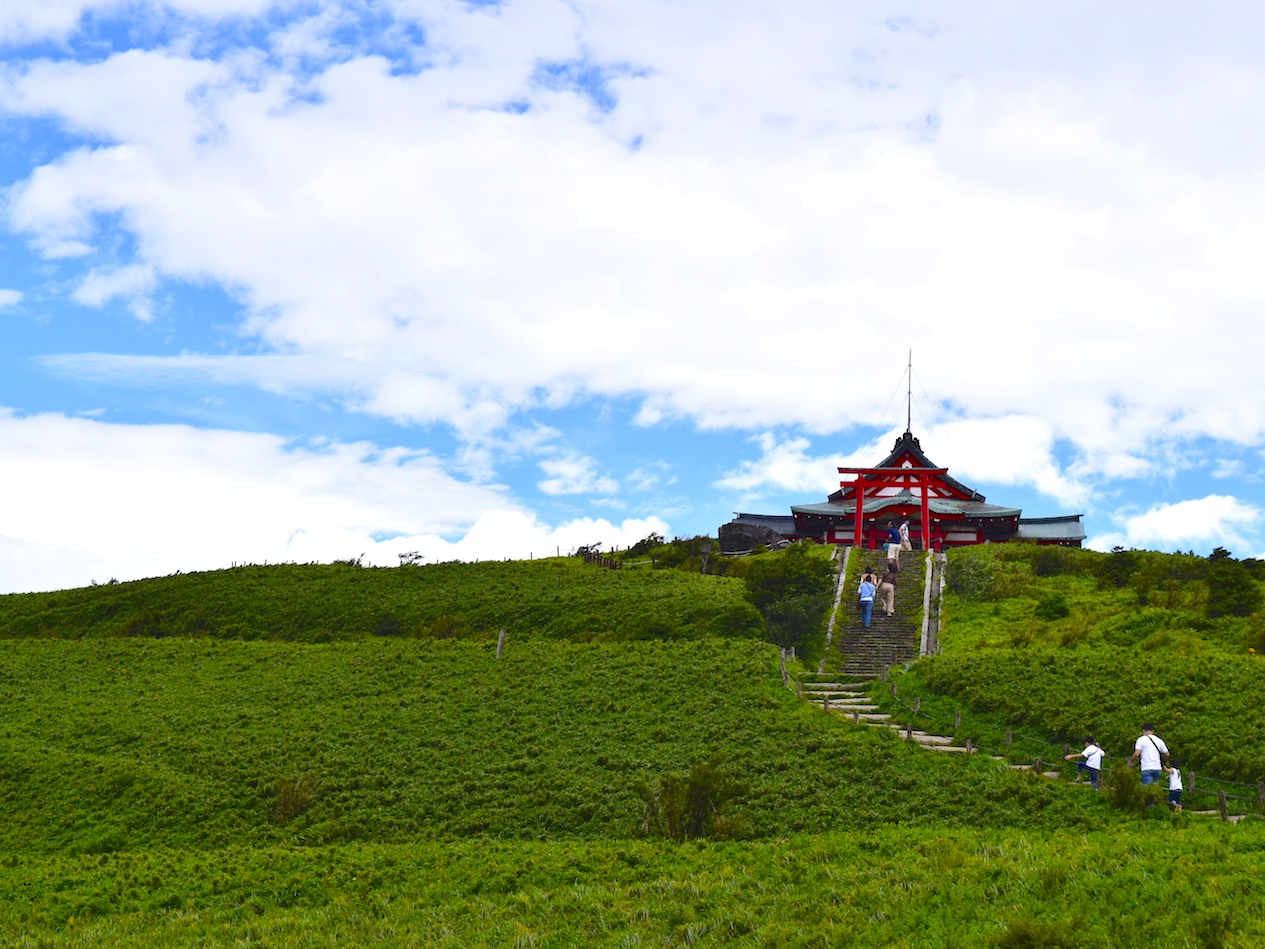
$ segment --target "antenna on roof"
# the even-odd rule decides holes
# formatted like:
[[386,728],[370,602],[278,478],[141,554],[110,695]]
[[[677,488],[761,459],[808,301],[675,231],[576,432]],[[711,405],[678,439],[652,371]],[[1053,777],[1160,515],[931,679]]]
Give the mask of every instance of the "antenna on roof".
[[907,420],[906,433],[911,433],[912,384],[912,348],[909,351],[909,359],[907,369]]

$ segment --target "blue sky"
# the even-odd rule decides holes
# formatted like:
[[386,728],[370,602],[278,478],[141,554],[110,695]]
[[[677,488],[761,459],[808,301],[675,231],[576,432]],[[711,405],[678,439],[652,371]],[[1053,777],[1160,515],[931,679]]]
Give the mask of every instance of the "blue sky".
[[1083,512],[1090,544],[1265,556],[1261,458],[1265,452],[1265,289],[1258,277],[1265,233],[1265,71],[1255,46],[1265,15],[1250,4],[1008,4],[850,3],[351,0],[7,0],[0,9],[0,539],[0,592],[53,589],[250,562],[364,560],[390,566],[407,550],[435,560],[538,556],[592,542],[622,547],[648,534],[710,534],[736,511],[785,513],[791,503],[820,500],[839,482],[835,468],[879,461],[905,426],[906,359],[912,350],[913,428],[928,456],[989,497],[1035,516]]

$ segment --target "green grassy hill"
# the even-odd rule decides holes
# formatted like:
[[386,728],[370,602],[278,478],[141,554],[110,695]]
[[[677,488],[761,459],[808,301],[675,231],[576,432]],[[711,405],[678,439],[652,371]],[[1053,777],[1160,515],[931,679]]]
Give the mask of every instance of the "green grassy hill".
[[[854,727],[799,700],[781,684],[776,649],[763,642],[742,581],[667,570],[609,571],[566,561],[371,570],[347,566],[250,568],[0,600],[0,730],[0,945],[817,946],[1258,945],[1265,936],[1265,916],[1250,909],[1265,875],[1265,821],[1228,826],[1187,815],[1123,813],[1087,791],[1011,770],[995,760],[926,753],[888,733]],[[642,789],[715,760],[743,791],[728,807],[728,838],[675,843],[642,836]],[[1094,642],[1064,647],[1057,630],[1024,646],[995,645],[948,625],[945,656],[906,675],[971,656],[995,686],[968,701],[987,717],[1026,650],[1096,652]],[[948,685],[929,690],[930,701],[967,701]],[[510,630],[504,655],[496,658],[495,629]]]
[[765,627],[741,580],[672,570],[646,571],[602,569],[572,557],[539,560],[374,568],[344,564],[249,566],[57,592],[0,596],[0,638],[200,637],[324,642],[360,639],[374,635],[443,638],[493,635],[502,627],[512,635],[588,641],[683,638],[710,636],[760,638]]

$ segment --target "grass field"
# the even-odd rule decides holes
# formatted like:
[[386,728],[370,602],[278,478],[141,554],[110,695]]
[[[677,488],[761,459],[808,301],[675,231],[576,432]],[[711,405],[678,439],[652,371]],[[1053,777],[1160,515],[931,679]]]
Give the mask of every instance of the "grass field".
[[[244,568],[246,575],[180,577],[1,601],[0,670],[0,946],[687,946],[1259,946],[1265,938],[1265,820],[1228,825],[1187,814],[1120,812],[1101,795],[1011,770],[995,761],[925,752],[887,732],[853,727],[797,699],[780,682],[776,649],[750,635],[706,635],[705,627],[751,608],[739,581],[658,570],[608,571],[547,562],[442,567],[453,590],[426,589],[415,574],[345,567]],[[1082,581],[1096,617],[1090,624],[1067,576],[992,583],[988,599],[951,598],[946,605],[946,654],[896,677],[902,691],[922,690],[928,711],[954,704],[984,728],[1015,722],[1052,736],[1089,718],[1110,739],[1129,740],[1135,706],[1063,687],[1086,676],[1138,697],[1183,750],[1197,743],[1220,767],[1250,773],[1261,741],[1249,722],[1261,668],[1237,644],[1250,617],[1157,643],[1106,641],[1094,631],[1125,626]],[[641,787],[717,759],[743,792],[730,805],[727,838],[670,843],[643,836]],[[303,641],[304,590],[334,603],[347,590],[328,642]],[[516,625],[506,607],[468,601],[500,582],[523,597]],[[159,614],[178,626],[199,601],[209,627],[179,634],[135,619]],[[1066,617],[1035,619],[1049,582],[1070,600]],[[634,618],[647,611],[688,631],[653,638]],[[386,635],[361,627],[384,606],[408,628]],[[617,619],[547,621],[554,594],[585,616]],[[1024,599],[1026,641],[1007,638]],[[503,657],[496,658],[495,627],[510,629]],[[465,609],[443,639],[431,627]],[[1246,738],[1237,750],[1216,740],[1221,731]],[[1064,637],[1060,622],[1090,631]]]

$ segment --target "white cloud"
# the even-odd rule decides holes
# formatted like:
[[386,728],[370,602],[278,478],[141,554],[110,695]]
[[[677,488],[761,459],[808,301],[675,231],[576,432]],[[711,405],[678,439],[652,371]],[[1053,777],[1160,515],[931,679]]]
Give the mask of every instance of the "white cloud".
[[607,495],[616,493],[619,489],[619,481],[598,472],[597,463],[593,458],[576,454],[568,454],[561,457],[544,459],[538,463],[542,471],[549,476],[537,485],[544,494],[552,495],[596,494]]
[[429,561],[540,557],[600,541],[606,546],[628,546],[655,530],[666,535],[668,525],[658,517],[613,522],[582,517],[560,525],[546,525],[508,499],[502,488],[456,480],[428,453],[356,443],[293,444],[272,436],[171,426],[124,426],[54,415],[21,416],[0,412],[0,478],[20,504],[9,505],[0,535],[0,574],[5,592],[78,586],[113,578],[129,580],[181,570],[216,569],[238,562],[328,561],[364,556],[367,563],[395,566],[401,552],[419,550]]
[[[1011,416],[997,419],[969,419],[932,424],[920,431],[919,444],[933,463],[950,469],[951,476],[969,485],[981,481],[997,484],[1029,486],[1071,508],[1087,503],[1090,487],[1065,475],[1053,454],[1054,440],[1050,426],[1036,418]],[[718,481],[716,486],[755,498],[766,489],[828,494],[839,488],[838,467],[866,467],[875,465],[889,453],[901,433],[894,429],[849,453],[820,456],[810,455],[810,439],[803,437],[780,438],[767,432],[752,440],[761,447],[761,457],[747,461]]]
[[109,271],[92,270],[72,294],[72,298],[84,305],[99,308],[118,297],[126,298],[132,311],[142,322],[149,322],[153,315],[149,296],[154,287],[155,279],[153,268],[147,265],[134,265]]
[[[458,481],[447,474],[438,460],[426,453],[342,443],[297,445],[273,436],[197,429],[178,425],[124,426],[54,415],[20,416],[0,415],[0,476],[12,496],[24,502],[7,508],[2,531],[11,550],[32,549],[53,552],[54,580],[65,585],[85,585],[92,579],[132,579],[172,570],[224,567],[234,561],[329,560],[374,551],[374,534],[458,536],[473,524],[481,511],[513,509],[501,488]],[[10,590],[49,582],[50,575],[15,557],[0,572]]]
[[0,289],[0,308],[3,308],[16,305],[22,299],[23,295],[21,291],[9,289]]
[[[349,57],[311,76],[291,74],[255,55],[212,63],[177,50],[120,53],[94,64],[36,64],[6,82],[9,109],[56,116],[120,144],[72,153],[35,173],[13,193],[13,221],[44,248],[87,247],[97,214],[120,214],[156,276],[214,280],[239,293],[251,312],[247,329],[278,350],[372,369],[332,370],[325,383],[354,389],[360,409],[400,420],[486,428],[554,393],[641,397],[643,422],[686,416],[703,425],[836,431],[876,414],[896,372],[890,360],[849,360],[859,342],[899,330],[935,393],[969,416],[1032,418],[1080,448],[1088,473],[1142,468],[1154,442],[1204,434],[1247,442],[1265,437],[1265,400],[1243,362],[1265,342],[1265,323],[1243,319],[1265,302],[1244,250],[1256,245],[1265,210],[1265,184],[1250,161],[1222,157],[1214,139],[1195,153],[1168,119],[1138,120],[1144,78],[1181,90],[1184,79],[1248,105],[1261,76],[1253,58],[1223,62],[1224,51],[1198,29],[1183,62],[1162,64],[1119,15],[1093,20],[1113,41],[1113,56],[1084,70],[1077,31],[1035,14],[961,12],[932,28],[906,29],[876,12],[825,5],[717,17],[714,7],[568,5],[544,0],[467,8],[399,1],[393,8],[427,28],[423,73],[393,72],[382,59]],[[539,83],[540,64],[586,57],[617,101],[607,114],[566,82]],[[335,15],[304,21],[302,49],[315,48],[343,21]],[[1078,486],[1052,471],[1029,473],[1046,493],[1072,498]],[[1003,72],[978,55],[1001,31],[1012,53]],[[1179,121],[1216,132],[1190,96],[1179,95]],[[846,363],[849,397],[840,398],[829,380]],[[483,109],[511,100],[531,106],[524,114]],[[1037,55],[1047,70],[1032,72],[1019,56]],[[258,9],[245,1],[220,12]],[[1231,353],[1214,342],[1234,335]]]
[[764,433],[750,440],[760,447],[761,455],[758,459],[742,461],[736,470],[727,473],[716,483],[716,487],[740,493],[748,497],[757,497],[766,489],[828,494],[839,487],[840,477],[837,472],[838,467],[873,464],[879,459],[873,456],[866,462],[852,463],[857,453],[814,458],[807,453],[811,442],[805,437],[780,438],[772,433]]
[[1093,549],[1108,550],[1115,546],[1158,549],[1210,549],[1215,546],[1241,550],[1250,544],[1249,537],[1265,517],[1260,507],[1230,496],[1210,495],[1202,498],[1154,506],[1140,513],[1123,513],[1113,518],[1120,526],[1120,530],[1091,538],[1086,545]]
[[[42,361],[60,375],[117,384],[196,379],[327,399],[407,427],[452,426],[462,472],[490,482],[502,457],[545,456],[540,489],[558,496],[620,490],[597,460],[560,453],[564,437],[534,428],[524,415],[586,400],[628,405],[644,427],[682,418],[700,428],[772,433],[718,484],[732,492],[832,491],[838,465],[871,465],[891,444],[887,435],[846,455],[812,455],[813,439],[891,423],[891,396],[908,351],[938,410],[917,430],[932,458],[964,479],[1028,486],[1077,508],[1110,479],[1160,479],[1202,464],[1188,449],[1202,438],[1258,447],[1265,441],[1265,379],[1254,363],[1265,342],[1265,292],[1256,258],[1265,233],[1265,69],[1254,46],[1265,12],[1244,6],[1221,18],[1192,10],[1158,18],[1140,4],[1033,7],[991,2],[899,17],[881,2],[765,4],[508,0],[494,5],[387,0],[361,36],[363,4],[255,0],[11,0],[0,5],[0,106],[8,122],[39,134],[38,165],[4,194],[5,221],[47,259],[39,299],[58,288],[85,306],[121,301],[147,320],[169,280],[213,285],[239,304],[215,336],[236,353],[151,356],[68,352]],[[92,61],[72,60],[83,13],[136,29],[94,30]],[[649,490],[654,474],[626,477],[624,490]],[[158,48],[107,50],[148,35]],[[70,138],[39,138],[50,119]]]

